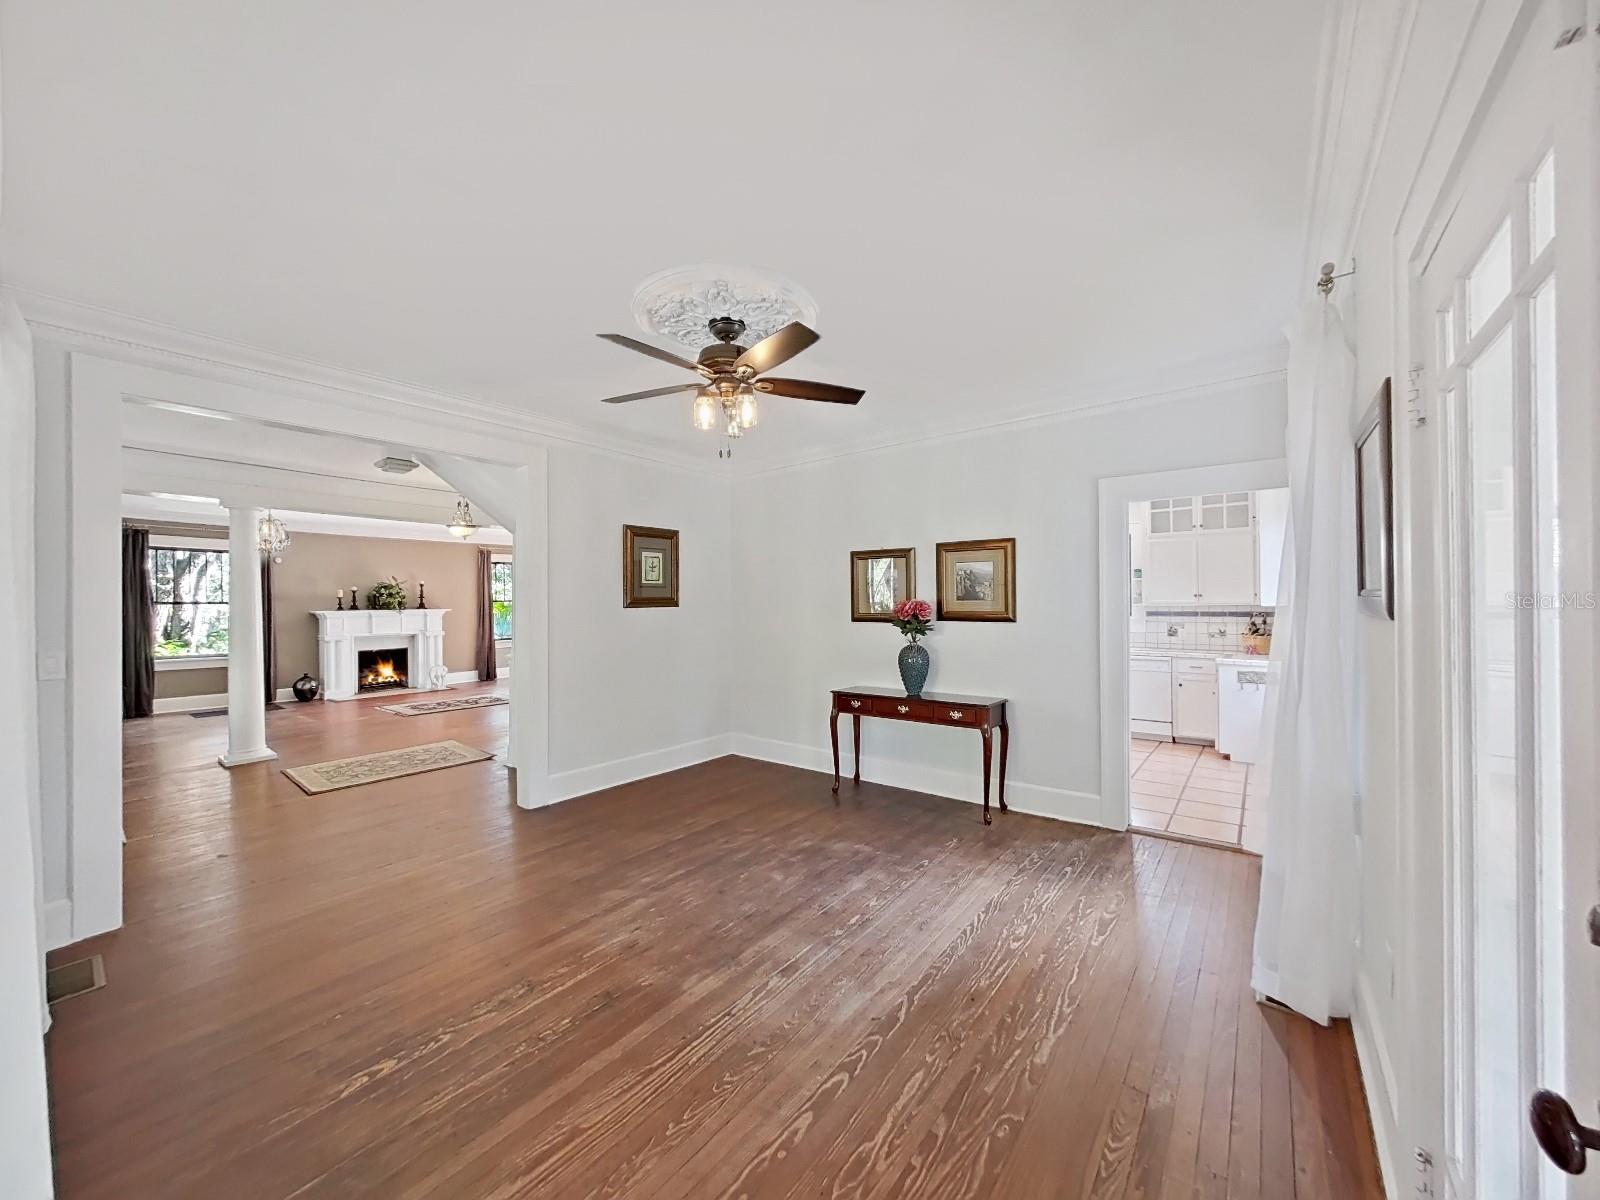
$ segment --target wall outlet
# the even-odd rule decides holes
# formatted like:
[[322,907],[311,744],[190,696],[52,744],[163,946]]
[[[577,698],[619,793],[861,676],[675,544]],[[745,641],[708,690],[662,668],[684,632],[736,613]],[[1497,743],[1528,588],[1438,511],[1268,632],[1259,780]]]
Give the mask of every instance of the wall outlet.
[[65,651],[40,651],[37,655],[37,680],[42,681],[66,680],[67,675],[67,657]]

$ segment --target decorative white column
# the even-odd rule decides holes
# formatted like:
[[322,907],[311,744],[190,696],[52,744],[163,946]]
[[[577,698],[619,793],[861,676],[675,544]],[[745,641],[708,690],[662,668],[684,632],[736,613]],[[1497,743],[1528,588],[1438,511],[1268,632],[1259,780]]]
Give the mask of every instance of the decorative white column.
[[277,758],[266,742],[263,645],[263,618],[259,542],[259,525],[265,510],[253,507],[230,507],[229,568],[228,751],[217,761],[226,768]]

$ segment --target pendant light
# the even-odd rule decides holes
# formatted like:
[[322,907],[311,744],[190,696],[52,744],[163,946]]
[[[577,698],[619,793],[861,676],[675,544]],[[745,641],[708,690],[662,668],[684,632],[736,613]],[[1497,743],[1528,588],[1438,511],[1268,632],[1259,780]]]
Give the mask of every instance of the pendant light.
[[473,518],[469,504],[464,497],[459,497],[452,519],[446,525],[448,532],[454,536],[464,540],[470,537],[479,527]]
[[275,558],[290,546],[291,538],[283,523],[272,515],[272,511],[268,510],[267,515],[260,520],[258,528],[258,549],[263,557]]

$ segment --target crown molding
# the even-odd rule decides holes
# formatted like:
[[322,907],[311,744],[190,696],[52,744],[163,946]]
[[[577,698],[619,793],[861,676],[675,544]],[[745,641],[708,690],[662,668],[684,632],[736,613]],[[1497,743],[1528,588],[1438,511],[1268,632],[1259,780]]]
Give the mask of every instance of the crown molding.
[[1272,347],[1202,364],[1138,376],[1126,376],[1119,382],[1106,382],[1058,396],[1050,406],[997,417],[981,423],[964,423],[909,436],[885,438],[869,444],[845,448],[808,447],[778,463],[758,464],[740,473],[745,477],[763,476],[908,447],[941,444],[986,435],[1061,424],[1121,410],[1134,410],[1184,399],[1198,399],[1219,393],[1286,379],[1286,348]]
[[492,403],[270,351],[28,289],[7,286],[0,289],[15,302],[35,335],[76,350],[204,377],[355,405],[380,414],[386,406],[401,405],[426,415],[473,423],[498,436],[539,444],[563,444],[664,465],[703,475],[724,475],[702,457],[646,441],[602,433],[572,423]]

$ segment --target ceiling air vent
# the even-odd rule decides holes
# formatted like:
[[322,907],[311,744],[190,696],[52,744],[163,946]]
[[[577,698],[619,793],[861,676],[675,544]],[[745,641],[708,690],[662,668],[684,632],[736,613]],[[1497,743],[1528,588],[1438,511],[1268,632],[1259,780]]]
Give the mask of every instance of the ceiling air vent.
[[405,474],[417,469],[420,465],[416,460],[406,457],[386,456],[375,461],[374,466],[387,473],[398,474]]

